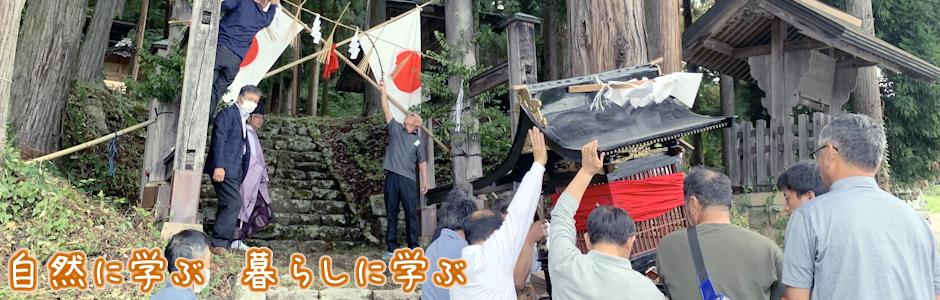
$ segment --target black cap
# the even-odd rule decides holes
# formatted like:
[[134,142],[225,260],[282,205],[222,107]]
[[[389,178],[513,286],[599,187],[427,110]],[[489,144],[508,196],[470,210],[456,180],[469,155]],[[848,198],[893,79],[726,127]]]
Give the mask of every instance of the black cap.
[[258,104],[255,109],[251,114],[258,114],[263,115],[265,114],[265,110],[263,102],[260,102],[259,100]]

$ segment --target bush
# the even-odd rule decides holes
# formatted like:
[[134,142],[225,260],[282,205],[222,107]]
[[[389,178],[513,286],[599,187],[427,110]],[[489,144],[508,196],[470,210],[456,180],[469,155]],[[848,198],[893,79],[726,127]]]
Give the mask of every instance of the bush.
[[[85,188],[93,192],[100,192],[109,197],[135,199],[139,197],[143,159],[146,146],[146,129],[140,129],[108,142],[102,143],[61,158],[56,161],[58,168],[72,182],[85,181]],[[99,83],[76,83],[73,87],[68,100],[63,129],[63,148],[71,147],[138,124],[147,120],[149,103],[118,92],[112,92]],[[99,117],[90,114],[88,108],[92,101],[99,101],[106,120],[107,130],[103,133],[94,125]],[[114,143],[115,149],[113,175],[110,171],[110,147]]]

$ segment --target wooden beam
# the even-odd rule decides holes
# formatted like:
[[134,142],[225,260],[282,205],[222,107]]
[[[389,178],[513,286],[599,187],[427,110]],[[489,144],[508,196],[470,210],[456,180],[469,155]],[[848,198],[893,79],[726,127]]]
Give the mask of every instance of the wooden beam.
[[496,87],[508,81],[509,77],[508,66],[508,62],[501,65],[495,66],[489,70],[475,77],[470,80],[469,93],[468,98],[473,98],[478,96],[484,92]]
[[836,62],[836,69],[855,69],[859,68],[877,66],[878,63],[868,61],[863,59],[857,58],[849,58],[845,59],[841,59]]
[[[730,56],[735,56],[735,47],[726,43],[710,37],[704,41],[703,46],[711,50]],[[769,51],[769,46],[768,49]]]
[[[600,84],[589,84],[587,85],[583,85],[569,86],[568,91],[570,93],[575,93],[594,92],[602,90],[607,88]],[[653,80],[641,80],[637,81],[633,81],[614,84],[610,84],[609,86],[611,89],[634,88],[648,82],[653,82]]]
[[[806,39],[804,40],[789,42],[785,42],[783,49],[786,52],[790,52],[804,50],[824,49],[830,46],[825,43],[810,39]],[[745,59],[749,57],[767,55],[771,53],[771,44],[754,46],[751,47],[737,48],[733,50],[733,56],[737,59]]]

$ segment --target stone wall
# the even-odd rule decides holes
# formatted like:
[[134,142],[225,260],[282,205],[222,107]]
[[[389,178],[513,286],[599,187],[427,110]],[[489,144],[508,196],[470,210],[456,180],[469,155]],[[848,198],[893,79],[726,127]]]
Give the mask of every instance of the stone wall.
[[[275,215],[272,224],[246,241],[250,246],[265,246],[275,249],[286,249],[305,252],[331,251],[335,248],[346,249],[365,244],[379,245],[380,241],[366,230],[367,222],[359,222],[359,207],[349,201],[352,195],[336,175],[331,146],[320,139],[321,133],[309,118],[295,119],[285,119],[269,117],[265,122],[259,137],[267,164],[270,181],[268,185],[272,205]],[[207,230],[213,228],[217,199],[208,177],[204,174],[200,207],[200,217]]]

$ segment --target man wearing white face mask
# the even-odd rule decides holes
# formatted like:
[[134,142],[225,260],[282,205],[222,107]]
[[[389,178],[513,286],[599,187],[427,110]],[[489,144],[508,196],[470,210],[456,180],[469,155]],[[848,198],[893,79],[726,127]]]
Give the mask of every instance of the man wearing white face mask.
[[204,284],[200,286],[193,285],[191,288],[181,288],[175,286],[167,280],[166,287],[154,294],[150,299],[153,300],[197,300],[195,294],[200,292],[208,283],[211,278],[209,271],[210,255],[209,249],[211,242],[207,235],[199,231],[188,229],[182,231],[171,237],[164,252],[168,263],[167,269],[170,274],[174,272],[179,271],[176,267],[175,263],[178,258],[181,258],[189,260],[200,259],[205,263],[205,267],[203,268]]
[[247,171],[250,157],[250,148],[247,143],[248,131],[246,121],[251,113],[255,110],[262,94],[260,89],[252,85],[246,85],[240,91],[236,104],[222,109],[214,121],[213,134],[208,158],[206,162],[204,172],[210,174],[218,199],[217,212],[213,229],[211,252],[218,255],[231,247],[240,209],[242,205],[242,199],[239,189]]

